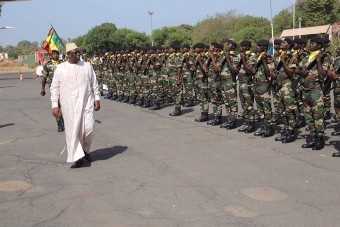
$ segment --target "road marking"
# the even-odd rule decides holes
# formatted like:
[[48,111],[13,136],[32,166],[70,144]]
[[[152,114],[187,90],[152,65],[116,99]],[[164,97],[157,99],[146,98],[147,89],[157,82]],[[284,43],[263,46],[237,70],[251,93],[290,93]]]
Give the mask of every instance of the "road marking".
[[252,199],[259,201],[270,202],[282,201],[287,199],[288,197],[288,195],[276,189],[269,187],[257,187],[253,188],[248,188],[241,190],[241,193],[247,196]]
[[32,185],[30,183],[23,181],[0,181],[0,192],[17,192],[26,191],[32,188]]
[[224,208],[224,212],[228,215],[235,216],[233,217],[248,218],[253,218],[258,216],[259,215],[255,212],[247,208],[240,206],[228,206]]
[[2,141],[1,140],[0,145],[8,144],[13,142],[17,139],[16,138],[15,139],[5,140],[7,141]]

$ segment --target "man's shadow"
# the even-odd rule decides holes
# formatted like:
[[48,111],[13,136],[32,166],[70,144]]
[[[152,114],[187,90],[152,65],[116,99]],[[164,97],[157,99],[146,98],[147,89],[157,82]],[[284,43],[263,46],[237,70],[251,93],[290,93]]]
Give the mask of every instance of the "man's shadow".
[[129,148],[126,146],[113,146],[115,147],[99,149],[92,152],[90,154],[92,162],[107,160],[114,157],[115,156],[125,152]]

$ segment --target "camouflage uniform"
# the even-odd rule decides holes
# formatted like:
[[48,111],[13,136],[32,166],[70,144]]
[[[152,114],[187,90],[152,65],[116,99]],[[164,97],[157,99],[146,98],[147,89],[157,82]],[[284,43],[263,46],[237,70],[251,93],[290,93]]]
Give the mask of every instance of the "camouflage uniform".
[[[300,62],[299,67],[302,68],[305,73],[303,76],[303,91],[304,113],[307,125],[310,133],[307,139],[307,143],[303,145],[304,148],[308,148],[319,149],[323,148],[324,144],[324,138],[323,138],[325,126],[324,121],[325,106],[324,105],[322,85],[324,80],[324,76],[319,74],[318,70],[317,61],[318,55],[322,54],[321,51],[315,51],[310,53]],[[324,58],[321,66],[325,69],[329,69],[330,65],[328,58]],[[321,146],[316,147],[317,143]]]
[[279,102],[278,108],[279,106],[278,112],[282,114],[283,118],[284,129],[282,131],[280,140],[284,143],[291,142],[296,139],[296,120],[298,115],[296,102],[294,89],[293,88],[293,84],[294,76],[289,76],[285,71],[285,67],[292,69],[296,68],[298,63],[289,51],[286,52],[282,52],[276,66],[276,72],[277,72],[275,80],[277,87],[277,95]]
[[[49,60],[43,67],[43,75],[46,82],[49,86],[50,88],[53,79],[54,73],[57,67],[61,62],[59,61]],[[59,118],[56,118],[57,125],[58,127],[58,131],[64,131],[64,122],[62,114]],[[60,107],[60,102],[59,104],[59,109]]]
[[225,53],[222,59],[221,64],[221,73],[220,78],[221,76],[222,105],[218,105],[218,110],[219,114],[222,114],[222,109],[223,103],[226,111],[227,121],[221,126],[224,128],[231,129],[236,127],[236,123],[238,112],[237,89],[237,76],[239,72],[238,65],[240,61],[240,56],[234,51],[228,51],[228,53]]
[[[245,68],[243,63],[240,63],[241,66],[238,78],[239,80],[239,90],[241,105],[243,110],[242,115],[243,121],[244,119],[244,124],[239,130],[239,131],[248,133],[253,131],[254,129],[255,114],[254,107],[254,85],[253,76],[250,72],[246,72]],[[249,51],[245,52],[245,56],[248,65],[252,67],[257,64],[256,63],[256,54]]]
[[198,122],[203,122],[208,120],[209,116],[209,104],[211,96],[211,91],[209,88],[209,78],[207,70],[206,72],[207,55],[203,53],[201,53],[197,56],[196,61],[196,79],[198,90],[198,99],[200,103],[200,106],[201,116],[198,118],[194,120]]
[[254,94],[257,107],[257,111],[260,116],[258,117],[263,121],[262,125],[259,130],[254,134],[257,136],[261,136],[268,137],[273,135],[274,131],[272,123],[272,117],[271,94],[271,80],[270,75],[268,75],[266,71],[266,66],[270,70],[275,69],[274,62],[269,59],[269,56],[265,57],[265,59],[261,60],[261,56],[266,53],[260,53],[258,56],[258,60],[256,70],[254,77]]

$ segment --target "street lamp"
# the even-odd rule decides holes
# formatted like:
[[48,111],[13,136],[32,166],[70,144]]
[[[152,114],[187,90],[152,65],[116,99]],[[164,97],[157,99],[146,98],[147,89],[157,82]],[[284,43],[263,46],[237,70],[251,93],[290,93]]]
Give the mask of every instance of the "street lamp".
[[153,29],[153,18],[154,12],[152,11],[148,11],[148,15],[150,16],[150,31],[151,45],[154,46],[154,43],[152,35]]

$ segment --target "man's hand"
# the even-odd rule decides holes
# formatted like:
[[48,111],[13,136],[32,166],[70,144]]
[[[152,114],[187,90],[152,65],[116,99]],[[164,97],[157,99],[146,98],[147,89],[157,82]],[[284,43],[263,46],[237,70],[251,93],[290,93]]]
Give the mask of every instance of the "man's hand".
[[100,101],[95,101],[95,106],[94,110],[97,111],[99,111],[101,107]]
[[59,118],[61,114],[60,108],[58,107],[52,109],[52,113],[55,118]]
[[41,90],[40,94],[41,96],[45,96],[46,94],[45,90]]

